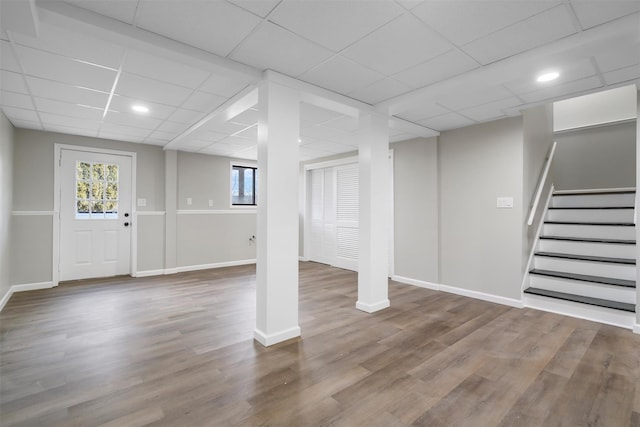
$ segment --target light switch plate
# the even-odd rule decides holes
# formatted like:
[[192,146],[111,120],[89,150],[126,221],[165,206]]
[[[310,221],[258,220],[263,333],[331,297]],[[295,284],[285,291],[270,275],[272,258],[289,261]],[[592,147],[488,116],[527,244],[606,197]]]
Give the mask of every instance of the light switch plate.
[[186,199],[187,205],[192,205],[192,197],[191,199],[190,197]]
[[509,209],[513,208],[513,197],[497,197],[496,208],[506,209],[504,208]]
[[137,206],[140,207],[146,207],[147,203],[147,200],[144,198],[138,198],[137,201]]

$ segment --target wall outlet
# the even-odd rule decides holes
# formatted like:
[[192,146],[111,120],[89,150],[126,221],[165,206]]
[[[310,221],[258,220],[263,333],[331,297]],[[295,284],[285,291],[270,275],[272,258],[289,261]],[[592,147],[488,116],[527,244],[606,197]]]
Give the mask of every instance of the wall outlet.
[[213,207],[213,200],[209,200],[208,203],[209,207]]
[[186,199],[187,203],[187,205],[192,205],[192,197],[191,199],[190,197]]
[[138,198],[137,201],[137,206],[140,207],[146,207],[147,203],[147,200],[144,198]]

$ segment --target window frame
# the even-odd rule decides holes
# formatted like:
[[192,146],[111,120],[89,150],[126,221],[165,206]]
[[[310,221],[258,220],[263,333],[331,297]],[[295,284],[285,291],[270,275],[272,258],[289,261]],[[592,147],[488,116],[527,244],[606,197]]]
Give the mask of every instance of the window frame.
[[[229,183],[228,187],[229,195],[229,205],[231,209],[256,209],[258,204],[257,183],[257,172],[258,168],[256,163],[248,162],[231,161],[229,168]],[[254,191],[254,204],[233,204],[232,183],[232,178],[234,167],[238,167],[248,169],[253,169],[254,171],[253,183]]]

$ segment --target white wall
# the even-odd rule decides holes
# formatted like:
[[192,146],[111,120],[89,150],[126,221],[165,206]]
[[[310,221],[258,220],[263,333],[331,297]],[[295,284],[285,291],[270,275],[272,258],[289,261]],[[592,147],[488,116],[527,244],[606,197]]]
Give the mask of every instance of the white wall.
[[0,111],[0,301],[4,298],[10,287],[10,268],[11,264],[10,255],[10,240],[12,201],[12,184],[13,162],[14,140],[14,129],[11,123],[7,119],[5,115]]
[[556,133],[555,138],[558,144],[553,165],[554,185],[560,190],[602,188],[619,188],[635,186],[636,128],[636,122],[625,122],[592,128],[580,129],[568,132]]
[[600,124],[626,120],[631,120],[636,118],[636,85],[632,85],[561,101],[554,103],[554,130],[557,131],[592,126]]
[[415,280],[433,283],[437,283],[439,275],[438,268],[438,149],[437,138],[421,138],[397,143],[390,145],[394,152],[394,199],[395,275]]
[[[516,117],[444,132],[439,137],[438,149],[440,178],[440,282],[445,285],[519,301],[521,294],[522,268],[523,186],[523,126],[521,117]],[[512,209],[496,209],[496,198],[500,196],[513,197],[514,205]]]

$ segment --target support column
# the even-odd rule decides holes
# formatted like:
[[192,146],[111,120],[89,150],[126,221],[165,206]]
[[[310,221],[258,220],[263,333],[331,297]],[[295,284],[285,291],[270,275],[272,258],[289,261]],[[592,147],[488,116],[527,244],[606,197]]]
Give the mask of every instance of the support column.
[[359,239],[358,294],[357,309],[370,313],[389,307],[388,290],[388,277],[389,225],[391,212],[388,151],[389,153],[388,126],[388,117],[373,113],[361,113],[360,118],[359,163]]
[[259,113],[258,132],[258,198],[257,215],[256,328],[253,337],[263,345],[269,346],[301,335],[298,323],[298,232],[299,154],[300,96],[297,91],[270,81],[268,71],[265,78],[259,85],[258,100]]

